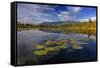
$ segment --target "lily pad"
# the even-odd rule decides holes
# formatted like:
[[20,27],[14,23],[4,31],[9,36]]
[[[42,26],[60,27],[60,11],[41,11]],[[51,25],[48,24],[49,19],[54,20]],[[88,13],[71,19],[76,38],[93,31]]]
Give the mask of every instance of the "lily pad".
[[46,49],[46,50],[51,51],[55,51],[57,50],[53,47],[49,47],[47,48]]
[[36,51],[33,51],[34,54],[37,55],[41,56],[46,55],[48,54],[48,50],[40,50]]
[[42,49],[46,46],[42,45],[36,45],[36,48],[38,49]]
[[73,45],[72,48],[75,49],[81,49],[84,48],[78,45]]
[[55,46],[55,50],[58,51],[60,50],[60,47],[59,46]]
[[48,40],[45,44],[46,45],[54,45],[56,43],[53,41]]
[[78,44],[87,44],[89,43],[83,42],[78,42]]
[[60,48],[63,49],[68,48],[68,46],[66,45],[61,45]]
[[60,43],[64,43],[68,41],[69,40],[61,40]]
[[62,42],[55,42],[55,44],[59,46],[60,45],[62,45]]

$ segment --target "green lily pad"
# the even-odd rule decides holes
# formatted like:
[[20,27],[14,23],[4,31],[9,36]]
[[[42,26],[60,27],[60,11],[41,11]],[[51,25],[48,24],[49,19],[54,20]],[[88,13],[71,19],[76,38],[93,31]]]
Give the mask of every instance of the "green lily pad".
[[60,49],[60,47],[58,46],[56,46],[54,47],[56,51],[59,51]]
[[48,54],[48,50],[39,50],[37,51],[33,51],[33,54],[41,56],[46,55]]
[[87,44],[89,43],[83,42],[78,42],[78,44]]
[[64,43],[68,41],[69,40],[61,40],[60,43]]
[[49,40],[44,44],[47,45],[54,45],[56,43],[54,42]]
[[84,48],[78,45],[73,45],[72,48],[75,49],[81,49]]
[[36,48],[38,49],[42,49],[46,46],[42,45],[36,45]]
[[60,45],[62,45],[62,42],[55,42],[55,44],[59,46]]
[[49,47],[47,48],[46,49],[46,50],[50,51],[54,51],[57,50],[53,47]]
[[68,48],[68,46],[66,45],[61,45],[60,48],[63,49]]

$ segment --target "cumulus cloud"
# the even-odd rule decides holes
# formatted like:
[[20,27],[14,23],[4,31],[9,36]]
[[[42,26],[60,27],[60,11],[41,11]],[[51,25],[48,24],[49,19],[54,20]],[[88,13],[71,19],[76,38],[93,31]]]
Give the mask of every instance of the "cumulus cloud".
[[22,18],[18,20],[19,22],[27,24],[28,22],[28,24],[32,24],[32,21],[34,21],[34,24],[37,24],[37,22],[41,23],[40,20],[37,20],[33,18],[24,18],[26,17]]
[[21,22],[27,24],[25,23],[33,24],[31,23],[37,24],[42,23],[44,21],[51,21],[51,20],[44,18],[40,19],[34,18],[23,18],[18,20],[21,21]]
[[61,11],[59,15],[57,15],[61,18],[60,19],[65,21],[68,20],[73,20],[74,17],[75,19],[75,14],[79,12],[82,8],[80,7],[67,7],[68,10],[66,11]]
[[83,8],[80,7],[66,7],[72,12],[78,12]]
[[94,15],[93,17],[83,18],[85,19],[81,19],[78,21],[84,22],[89,21],[90,18],[92,21],[96,21],[96,17]]
[[[32,23],[32,22],[36,22],[37,23],[47,22],[47,21],[52,22],[53,20],[56,20],[58,17],[56,17],[57,16],[57,13],[55,12],[55,9],[48,5],[37,5],[37,4],[18,4],[18,8],[17,8],[18,10],[17,11],[18,13],[17,13],[18,15],[17,16],[18,16],[18,21],[23,21],[23,22],[31,22]],[[49,13],[48,12],[49,12]],[[55,17],[55,18],[54,17]]]
[[[51,5],[46,5],[32,4],[25,4],[19,3],[17,6],[17,21],[20,21],[26,23],[24,22],[28,23],[32,23],[37,24],[44,22],[51,22],[60,21],[64,21],[71,20],[72,21],[82,19],[80,20],[84,21],[88,20],[88,18],[84,19],[86,18],[83,19],[83,17],[87,16],[84,11],[80,11],[83,9],[87,10],[85,11],[89,10],[88,11],[91,9],[86,9],[81,7],[65,6]],[[90,11],[88,15],[91,16],[92,12],[90,13]],[[96,19],[94,18],[96,17],[91,17],[92,20]],[[79,13],[82,12],[81,14]]]
[[97,20],[96,19],[95,15],[94,17],[89,18],[93,21]]
[[59,19],[63,21],[70,20],[71,20],[72,17],[71,17],[69,12],[65,11],[61,11],[58,15],[58,17],[61,18]]

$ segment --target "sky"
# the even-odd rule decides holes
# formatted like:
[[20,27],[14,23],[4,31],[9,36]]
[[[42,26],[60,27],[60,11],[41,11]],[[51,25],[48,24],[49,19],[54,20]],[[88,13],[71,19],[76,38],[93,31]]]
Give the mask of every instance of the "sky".
[[65,21],[88,21],[90,17],[91,20],[96,20],[96,8],[90,7],[81,7],[77,6],[79,7],[74,6],[62,5],[46,5],[34,4],[30,4],[18,3],[17,6],[17,21],[19,22],[33,24],[38,24],[46,22],[50,22]]

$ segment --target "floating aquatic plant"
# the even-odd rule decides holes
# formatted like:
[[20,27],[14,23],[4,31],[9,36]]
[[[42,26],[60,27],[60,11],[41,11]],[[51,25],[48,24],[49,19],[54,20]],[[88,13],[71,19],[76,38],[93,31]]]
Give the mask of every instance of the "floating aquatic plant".
[[91,39],[88,38],[79,38],[79,40],[87,41]]
[[87,41],[91,39],[88,38],[70,38],[68,39],[73,41],[74,40],[78,40]]
[[40,50],[34,51],[32,52],[36,55],[41,55],[39,56],[46,55],[48,54],[48,50],[44,49],[46,50]]
[[46,49],[46,50],[51,51],[55,51],[56,50],[55,47],[49,47],[47,48]]
[[89,43],[83,42],[78,42],[78,44],[87,44]]
[[36,48],[38,49],[42,49],[46,46],[42,45],[36,45]]
[[68,46],[66,45],[61,45],[60,48],[63,49],[68,48]]
[[53,38],[53,36],[48,36],[48,38]]
[[53,41],[49,40],[47,41],[42,45],[36,45],[36,48],[40,50],[33,51],[33,54],[43,56],[43,55],[47,55],[47,54],[59,51],[63,49],[65,49],[69,47],[68,45],[70,44],[72,49],[82,49],[83,47],[79,45],[82,44],[88,44],[88,43],[75,40],[75,39],[71,40],[67,40]]
[[69,40],[63,40],[59,41],[60,43],[64,43],[68,41]]
[[74,40],[79,40],[79,38],[69,38],[69,40],[73,41]]
[[54,47],[56,51],[59,51],[60,49],[60,47],[58,46],[56,46]]
[[62,45],[62,43],[60,42],[55,42],[56,45]]
[[75,49],[81,49],[84,48],[78,45],[73,45],[72,48]]
[[46,46],[55,45],[55,42],[48,40],[45,44]]

